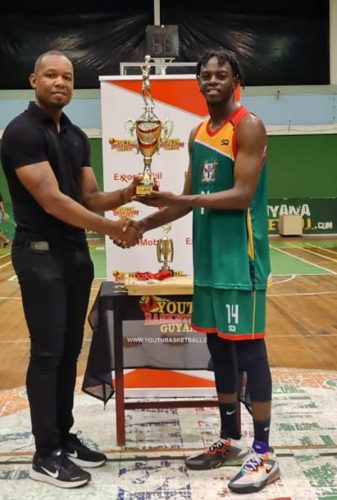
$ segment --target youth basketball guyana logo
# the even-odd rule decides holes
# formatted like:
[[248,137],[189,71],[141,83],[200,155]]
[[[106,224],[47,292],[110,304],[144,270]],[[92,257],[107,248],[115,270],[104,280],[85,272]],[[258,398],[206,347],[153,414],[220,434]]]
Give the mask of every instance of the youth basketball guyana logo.
[[[110,148],[119,152],[129,152],[133,150],[137,149],[137,142],[130,139],[121,139],[113,137],[109,137],[108,141],[110,145]],[[170,138],[159,142],[159,147],[167,151],[175,151],[179,150],[183,148],[185,144],[183,141],[178,138]]]
[[158,312],[160,310],[159,301],[167,300],[168,299],[163,299],[159,297],[153,296],[142,296],[139,303],[140,307],[140,308],[144,313],[145,314]]
[[166,298],[155,296],[142,296],[139,302],[139,308],[144,312],[145,325],[150,325],[168,323],[190,323],[192,310],[192,301],[172,301]]
[[139,210],[136,207],[127,205],[128,206],[122,206],[112,210],[113,215],[118,217],[121,219],[132,219],[136,218],[139,214]]

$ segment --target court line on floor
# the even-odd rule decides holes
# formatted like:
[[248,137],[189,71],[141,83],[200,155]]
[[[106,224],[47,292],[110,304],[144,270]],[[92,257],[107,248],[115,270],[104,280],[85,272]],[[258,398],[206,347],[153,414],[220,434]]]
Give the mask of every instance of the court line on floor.
[[[334,258],[329,257],[313,251],[303,247],[300,247],[296,245],[289,243],[289,246],[306,252],[317,256],[324,259],[329,260],[333,262],[337,263],[337,259],[332,259]],[[335,274],[337,274],[336,272]]]
[[[297,274],[294,274],[289,277],[283,280],[281,280],[276,282],[272,282],[272,285],[276,285],[286,283],[290,281],[291,281],[297,277]],[[273,275],[272,273],[272,278],[276,276],[283,276],[281,275]],[[321,276],[320,274],[319,276]]]
[[4,296],[0,296],[0,300],[7,300],[11,299],[16,300],[21,300],[21,297]]
[[6,263],[1,265],[0,268],[0,270],[10,265],[11,265],[11,261],[10,261]]
[[267,293],[267,297],[275,297],[290,296],[288,297],[295,296],[305,296],[320,295],[333,294],[337,294],[337,291],[322,291],[320,292],[298,292],[279,294],[271,294]]
[[[307,260],[303,258],[289,253],[284,250],[281,249],[273,246],[270,247],[286,255],[293,258],[301,261],[308,265],[310,265],[326,271],[330,274],[337,275],[337,272],[333,271],[332,270],[319,265]],[[302,250],[302,248],[300,247],[296,247],[295,245],[295,248]]]
[[337,256],[337,250],[332,250],[328,248],[322,247],[324,246],[314,245],[310,243],[305,243],[305,245],[307,245],[311,247],[319,249],[323,251],[325,251],[329,253],[331,253]]
[[[328,276],[332,276],[334,275],[318,273],[317,274],[313,273],[309,273],[301,272],[300,274],[295,274],[294,276],[308,276],[317,277]],[[272,277],[285,276],[290,277],[288,276],[293,276],[293,274],[279,273],[272,273]]]

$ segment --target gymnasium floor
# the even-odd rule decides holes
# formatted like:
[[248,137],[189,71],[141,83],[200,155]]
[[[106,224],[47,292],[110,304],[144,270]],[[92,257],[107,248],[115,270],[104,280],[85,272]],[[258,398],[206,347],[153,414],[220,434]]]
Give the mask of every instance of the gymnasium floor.
[[[3,320],[0,336],[1,349],[0,358],[0,500],[69,498],[73,499],[164,500],[211,500],[229,498],[244,498],[260,500],[290,499],[295,500],[337,500],[337,244],[336,238],[270,238],[274,285],[268,290],[267,343],[273,378],[273,415],[271,441],[279,460],[282,473],[281,479],[260,493],[240,496],[230,493],[226,487],[228,479],[237,472],[237,465],[232,464],[213,471],[195,472],[186,470],[183,458],[191,452],[202,448],[217,439],[219,422],[216,409],[133,410],[126,413],[126,448],[117,448],[115,438],[115,409],[113,400],[104,408],[102,403],[80,391],[81,381],[90,342],[90,331],[87,332],[80,365],[75,405],[75,431],[81,430],[87,443],[106,451],[109,461],[105,467],[92,471],[92,481],[87,487],[72,491],[66,491],[29,480],[28,475],[33,449],[27,401],[23,382],[28,344],[20,304],[20,296],[6,250],[0,250],[0,316]],[[95,264],[96,278],[92,293],[93,301],[104,274],[104,248],[101,242],[94,242],[91,249]],[[252,436],[251,417],[242,409],[243,437],[250,443]],[[6,312],[12,307],[12,313],[9,317]]]

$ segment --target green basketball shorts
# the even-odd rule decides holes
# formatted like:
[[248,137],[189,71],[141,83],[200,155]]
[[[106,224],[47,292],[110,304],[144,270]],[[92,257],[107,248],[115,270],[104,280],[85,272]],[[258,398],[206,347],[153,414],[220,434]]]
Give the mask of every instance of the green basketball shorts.
[[251,291],[219,289],[208,287],[203,287],[195,286],[193,300],[192,326],[196,331],[204,333],[217,333],[219,337],[231,340],[250,340],[264,338],[265,334],[266,298],[266,290],[259,290]]

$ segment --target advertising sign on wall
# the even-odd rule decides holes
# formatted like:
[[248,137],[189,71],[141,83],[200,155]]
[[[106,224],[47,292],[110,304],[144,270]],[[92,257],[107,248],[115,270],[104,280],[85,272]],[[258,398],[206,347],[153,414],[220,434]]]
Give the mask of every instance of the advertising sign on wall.
[[278,234],[278,224],[279,218],[283,215],[300,215],[303,219],[303,234],[337,234],[337,198],[326,198],[288,199],[271,199],[268,203],[268,229],[270,234]]

